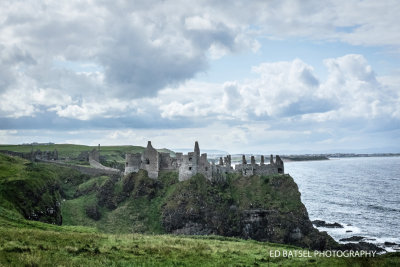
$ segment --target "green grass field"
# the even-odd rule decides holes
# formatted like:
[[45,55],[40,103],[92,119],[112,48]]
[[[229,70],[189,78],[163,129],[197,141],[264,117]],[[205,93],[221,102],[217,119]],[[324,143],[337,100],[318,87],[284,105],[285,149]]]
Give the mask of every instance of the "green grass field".
[[[0,150],[6,150],[16,152],[27,153],[39,149],[42,151],[53,151],[56,149],[58,152],[59,158],[68,159],[72,163],[76,163],[83,164],[78,162],[74,161],[78,156],[81,152],[90,151],[96,147],[97,150],[98,146],[90,146],[70,144],[52,144],[48,145],[0,145]],[[127,145],[125,146],[100,146],[100,155],[104,157],[107,162],[112,163],[120,163],[120,164],[125,162],[125,153],[141,153],[145,148],[141,146],[135,146]],[[160,152],[166,152],[174,155],[173,151],[163,148],[159,149],[156,149]]]
[[15,213],[0,207],[0,266],[400,266],[400,254],[389,254],[372,258],[338,258],[319,257],[310,252],[310,257],[271,257],[270,253],[274,254],[277,251],[295,254],[304,253],[302,249],[290,246],[215,236],[188,236],[125,234],[121,235],[105,234],[88,227],[56,226],[38,222],[27,221]]
[[[161,195],[169,196],[181,183],[176,183],[176,173],[163,173],[160,178],[165,186],[160,194],[149,200],[143,193],[143,182],[149,183],[148,177],[136,177],[134,188],[130,197],[120,202],[117,208],[112,211],[100,206],[103,217],[97,221],[89,218],[85,212],[85,208],[98,202],[96,192],[110,183],[110,177],[105,176],[93,177],[86,176],[68,168],[42,163],[32,163],[17,157],[11,157],[0,154],[0,266],[400,266],[400,253],[391,253],[371,258],[348,258],[340,257],[332,258],[315,256],[311,250],[310,257],[271,257],[277,251],[300,255],[303,249],[292,246],[217,236],[178,236],[166,234],[150,234],[162,232],[159,216],[156,212],[161,204]],[[60,200],[63,219],[62,226],[24,219],[23,213],[33,210],[42,210]],[[267,201],[268,199],[256,199],[247,192],[239,190],[233,194],[238,197],[244,195],[242,206],[247,206],[249,201]],[[112,188],[116,193],[123,192],[125,185],[119,179]],[[125,229],[130,229],[134,232],[145,232],[149,234],[125,233]],[[202,186],[201,180],[195,181],[193,186]],[[52,221],[52,217],[44,217],[48,221]],[[265,182],[266,177],[258,182]],[[244,183],[240,179],[234,181]]]

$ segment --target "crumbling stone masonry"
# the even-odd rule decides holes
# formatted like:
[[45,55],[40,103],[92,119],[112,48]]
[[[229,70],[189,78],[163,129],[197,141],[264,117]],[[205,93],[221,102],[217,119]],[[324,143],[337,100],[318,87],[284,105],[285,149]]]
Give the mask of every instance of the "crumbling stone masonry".
[[172,157],[167,153],[161,153],[152,147],[150,140],[148,142],[146,149],[141,153],[132,154],[128,153],[126,154],[125,173],[126,174],[133,172],[137,172],[141,169],[146,170],[150,178],[157,179],[159,171],[164,170],[169,170],[173,171],[179,169],[178,163],[182,158],[182,154],[177,152],[176,157]]
[[44,160],[48,161],[53,160],[58,160],[58,153],[56,149],[53,151],[42,151],[39,149],[35,150],[37,151],[32,151],[31,154],[31,160],[37,161]]
[[220,158],[218,164],[208,162],[206,153],[200,154],[199,143],[195,141],[194,151],[184,155],[181,153],[176,153],[175,157],[171,157],[169,153],[162,153],[153,148],[149,140],[147,146],[143,152],[134,154],[126,153],[125,175],[133,172],[137,172],[141,169],[146,170],[150,178],[157,179],[160,171],[164,170],[175,171],[179,171],[179,180],[182,181],[186,180],[197,174],[203,174],[208,180],[216,180],[225,179],[227,173],[240,173],[245,176],[273,174],[278,173],[284,173],[284,163],[277,154],[275,161],[272,155],[270,157],[270,164],[265,164],[264,155],[261,159],[260,165],[256,163],[254,156],[252,156],[248,165],[245,155],[242,155],[242,164],[236,164],[234,169],[232,166],[231,156],[229,155]]
[[179,180],[182,181],[186,180],[195,175],[199,173],[204,175],[207,179],[211,180],[212,176],[212,165],[208,162],[206,153],[200,155],[200,151],[199,146],[197,140],[195,143],[194,152],[189,152],[188,155],[183,155],[182,160],[178,163],[179,167]]
[[264,175],[278,173],[284,173],[284,166],[283,162],[280,157],[276,154],[276,159],[274,163],[273,156],[272,154],[270,157],[270,164],[265,164],[263,155],[261,158],[261,160],[260,164],[256,164],[254,156],[251,156],[251,163],[247,164],[246,160],[244,155],[243,154],[243,159],[241,164],[239,164],[235,165],[235,171],[240,172],[241,172],[243,176],[260,175]]

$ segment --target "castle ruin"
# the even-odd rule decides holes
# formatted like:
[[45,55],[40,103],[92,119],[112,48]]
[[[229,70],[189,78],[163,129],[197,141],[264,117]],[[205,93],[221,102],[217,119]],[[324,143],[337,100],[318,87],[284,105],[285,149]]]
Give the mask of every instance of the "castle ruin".
[[271,154],[269,165],[265,163],[263,155],[260,164],[256,163],[254,156],[251,156],[250,163],[248,163],[244,154],[242,157],[242,162],[232,167],[231,154],[224,157],[220,157],[219,162],[216,164],[213,160],[210,164],[206,153],[200,154],[199,142],[195,141],[194,152],[189,152],[186,156],[181,153],[176,153],[174,158],[168,153],[159,152],[153,148],[149,140],[147,146],[143,152],[134,154],[126,153],[125,175],[133,172],[137,172],[142,169],[147,171],[150,178],[157,179],[160,171],[178,171],[179,175],[179,181],[183,181],[188,179],[197,174],[202,174],[209,180],[217,180],[224,179],[227,173],[240,173],[244,176],[284,173],[284,163],[277,154],[275,161]]

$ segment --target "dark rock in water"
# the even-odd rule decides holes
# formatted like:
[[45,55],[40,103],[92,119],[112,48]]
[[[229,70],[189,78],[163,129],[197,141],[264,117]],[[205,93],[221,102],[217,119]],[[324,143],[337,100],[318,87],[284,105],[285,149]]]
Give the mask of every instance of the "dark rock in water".
[[395,246],[398,244],[391,242],[384,242],[384,245],[387,246]]
[[322,220],[315,220],[311,222],[313,223],[312,224],[316,226],[317,227],[335,228],[342,228],[344,227],[340,224],[336,222],[334,223],[328,223]]
[[346,233],[351,232],[353,231],[351,230],[346,230]]
[[358,236],[353,236],[349,238],[345,238],[338,240],[341,241],[360,241],[366,237]]
[[366,242],[359,242],[358,244],[361,249],[361,250],[370,251],[385,252],[386,250],[374,244]]
[[340,250],[345,250],[362,251],[374,252],[381,253],[379,252],[383,252],[387,251],[383,249],[374,244],[365,242],[361,242],[357,243],[348,243],[341,245]]

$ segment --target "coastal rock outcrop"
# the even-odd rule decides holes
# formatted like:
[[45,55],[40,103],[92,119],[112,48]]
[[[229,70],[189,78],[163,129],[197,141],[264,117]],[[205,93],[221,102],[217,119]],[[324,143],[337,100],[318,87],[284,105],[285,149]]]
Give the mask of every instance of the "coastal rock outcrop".
[[348,241],[353,242],[353,241],[357,242],[362,240],[366,237],[358,236],[354,236],[347,238],[343,238],[338,241]]
[[327,223],[326,221],[320,220],[316,220],[312,221],[312,224],[316,226],[317,227],[335,228],[342,228],[344,227],[340,224],[336,222],[332,223]]
[[189,180],[179,183],[174,190],[166,200],[162,208],[162,224],[167,232],[196,235],[203,234],[213,234],[225,236],[233,236],[255,240],[290,244],[308,248],[322,250],[337,247],[337,243],[328,235],[324,232],[320,232],[313,227],[305,207],[301,202],[297,186],[289,175],[256,176],[246,177],[239,175],[231,175],[226,182],[219,184],[213,184],[201,175],[196,175]]

